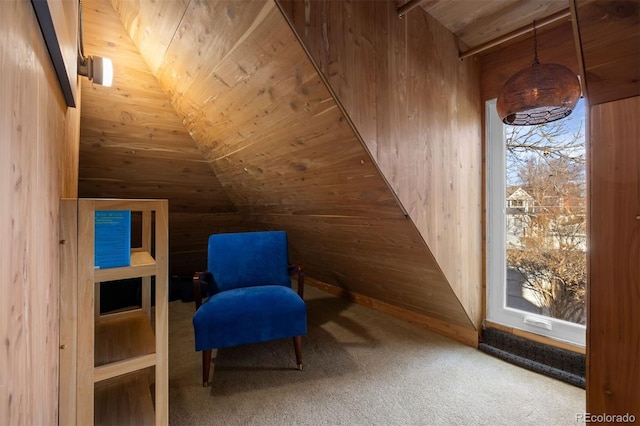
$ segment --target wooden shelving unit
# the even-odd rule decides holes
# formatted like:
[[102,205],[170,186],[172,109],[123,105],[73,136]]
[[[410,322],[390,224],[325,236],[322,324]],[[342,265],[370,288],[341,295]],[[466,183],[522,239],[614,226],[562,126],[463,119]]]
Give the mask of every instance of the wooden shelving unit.
[[[166,200],[79,199],[75,200],[63,200],[62,220],[77,222],[76,244],[68,244],[62,255],[61,281],[63,287],[73,285],[66,281],[74,275],[63,271],[73,269],[71,265],[76,264],[77,286],[66,291],[72,298],[75,293],[75,303],[61,304],[61,318],[68,318],[67,323],[61,322],[61,374],[75,374],[75,390],[61,390],[61,409],[71,410],[61,414],[61,419],[76,419],[75,424],[135,425],[146,424],[166,425],[168,420],[168,205]],[[131,249],[131,266],[103,269],[94,269],[95,239],[95,214],[96,210],[127,210],[142,214],[142,246]],[[103,282],[131,279],[142,278],[142,307],[114,313],[99,314],[99,285]],[[151,309],[151,277],[155,277],[155,309]],[[73,229],[73,224],[62,224],[61,231]],[[70,336],[69,341],[72,347],[62,342],[63,336]],[[74,380],[67,380],[71,388]],[[63,398],[74,399],[68,403]]]

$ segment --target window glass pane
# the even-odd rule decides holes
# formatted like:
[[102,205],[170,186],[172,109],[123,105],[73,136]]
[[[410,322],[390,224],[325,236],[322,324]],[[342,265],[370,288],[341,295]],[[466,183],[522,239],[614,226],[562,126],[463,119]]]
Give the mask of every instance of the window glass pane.
[[505,157],[506,267],[506,306],[512,308],[579,324],[586,324],[586,201],[585,144],[584,133],[585,121],[584,103],[581,99],[576,109],[568,118],[540,126],[505,126]]

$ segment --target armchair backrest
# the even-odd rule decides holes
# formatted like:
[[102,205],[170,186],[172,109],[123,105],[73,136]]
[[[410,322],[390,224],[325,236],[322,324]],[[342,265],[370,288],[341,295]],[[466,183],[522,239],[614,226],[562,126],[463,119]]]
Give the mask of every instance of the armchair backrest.
[[218,291],[225,291],[235,288],[266,285],[280,285],[291,287],[291,281],[288,269],[288,250],[286,233],[282,231],[262,231],[254,232],[213,234],[209,237],[208,246],[208,269],[213,275]]

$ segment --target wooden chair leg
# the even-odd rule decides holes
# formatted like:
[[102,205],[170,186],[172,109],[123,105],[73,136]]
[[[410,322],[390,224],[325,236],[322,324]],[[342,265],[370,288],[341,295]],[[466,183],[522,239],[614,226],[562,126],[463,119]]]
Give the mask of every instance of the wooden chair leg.
[[212,351],[210,350],[205,350],[203,351],[202,352],[202,371],[203,387],[207,387],[208,385],[212,355]]
[[296,336],[293,338],[295,353],[298,370],[302,370],[303,369],[302,360],[302,336]]

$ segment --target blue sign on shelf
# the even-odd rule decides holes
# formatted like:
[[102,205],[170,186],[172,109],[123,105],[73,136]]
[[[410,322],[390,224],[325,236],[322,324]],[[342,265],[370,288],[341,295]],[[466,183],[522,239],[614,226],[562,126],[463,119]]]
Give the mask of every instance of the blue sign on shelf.
[[131,212],[124,210],[97,210],[95,213],[95,268],[99,269],[130,266],[131,240]]

